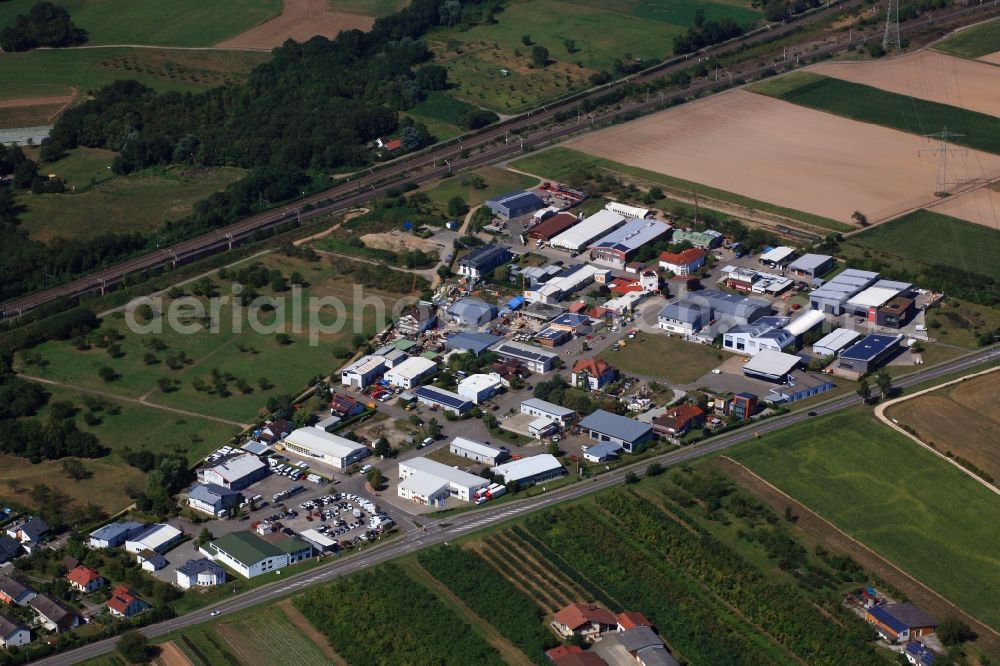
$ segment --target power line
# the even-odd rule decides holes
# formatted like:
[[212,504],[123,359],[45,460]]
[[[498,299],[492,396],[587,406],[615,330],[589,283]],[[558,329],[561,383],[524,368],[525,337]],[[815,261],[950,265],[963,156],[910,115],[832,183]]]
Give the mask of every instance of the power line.
[[961,137],[963,135],[950,132],[945,128],[940,132],[923,135],[929,139],[939,139],[939,147],[928,149],[919,150],[919,154],[929,153],[930,154],[936,154],[938,159],[937,172],[937,188],[934,195],[941,197],[948,196],[948,185],[950,184],[947,177],[948,161],[948,154],[952,152],[960,153],[965,151],[961,149],[950,147],[948,143],[950,139]]
[[889,51],[893,48],[901,51],[901,42],[899,24],[899,0],[887,0],[887,6],[886,23],[882,46],[885,51]]

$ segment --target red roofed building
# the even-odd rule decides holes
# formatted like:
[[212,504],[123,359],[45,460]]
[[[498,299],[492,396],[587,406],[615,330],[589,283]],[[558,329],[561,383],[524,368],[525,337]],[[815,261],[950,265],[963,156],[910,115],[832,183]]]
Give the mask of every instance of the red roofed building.
[[578,653],[572,653],[558,658],[553,661],[554,666],[607,666],[607,662],[595,653],[591,652],[580,652]]
[[703,266],[705,264],[706,254],[703,250],[695,248],[690,248],[677,253],[664,252],[660,256],[659,261],[661,269],[670,271],[678,276],[687,276]]
[[583,311],[587,308],[587,302],[579,300],[571,304],[568,308],[568,312],[575,314],[579,313]]
[[611,282],[608,286],[611,293],[617,295],[622,295],[626,293],[644,291],[643,285],[638,278],[622,277],[618,277]]
[[559,611],[554,615],[553,624],[562,635],[569,637],[575,634],[587,638],[617,628],[617,619],[607,610],[592,604],[571,603]]
[[332,398],[330,405],[331,415],[346,418],[362,413],[365,409],[365,405],[351,396],[345,394],[335,393]]
[[620,613],[616,616],[618,621],[618,631],[621,632],[640,627],[652,627],[652,624],[642,613],[634,611],[625,611]]
[[66,578],[72,587],[77,590],[84,593],[90,593],[104,586],[105,581],[101,575],[95,570],[85,566],[79,565],[67,573]]
[[576,645],[560,645],[547,651],[546,655],[550,660],[555,661],[555,660],[570,654],[578,654],[583,652],[582,648]]
[[666,435],[670,437],[680,437],[689,432],[692,427],[703,422],[704,418],[704,411],[695,405],[687,404],[682,404],[667,411],[652,420],[653,430],[659,434]]
[[388,151],[394,151],[400,149],[402,146],[400,139],[384,140],[380,138],[375,141],[377,146],[384,149]]
[[618,374],[617,369],[600,359],[580,359],[574,364],[571,377],[571,386],[591,390],[598,390],[607,384],[615,380]]
[[147,603],[138,597],[125,585],[119,584],[112,591],[112,597],[107,601],[107,606],[112,615],[122,618],[130,618],[142,612],[150,607]]

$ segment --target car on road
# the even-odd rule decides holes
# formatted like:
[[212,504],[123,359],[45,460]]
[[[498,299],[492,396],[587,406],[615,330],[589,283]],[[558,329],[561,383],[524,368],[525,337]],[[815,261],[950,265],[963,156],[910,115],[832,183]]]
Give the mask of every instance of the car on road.
[[214,610],[210,612],[210,616],[214,617],[219,615],[221,611],[217,610]]
[[818,415],[817,412],[813,411],[811,411],[807,413],[808,416],[813,417],[817,416]]

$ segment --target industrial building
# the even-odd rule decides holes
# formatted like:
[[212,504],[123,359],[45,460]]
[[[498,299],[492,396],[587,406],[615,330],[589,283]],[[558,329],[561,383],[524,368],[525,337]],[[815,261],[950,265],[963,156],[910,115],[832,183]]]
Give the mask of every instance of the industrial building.
[[500,449],[472,440],[461,437],[457,437],[449,444],[449,452],[457,456],[471,460],[477,463],[483,463],[492,465],[496,465],[509,455],[505,450]]
[[508,248],[491,243],[477,248],[459,260],[459,274],[475,279],[484,277],[500,266],[510,261],[514,256]]
[[874,370],[900,350],[901,335],[877,335],[866,336],[839,354],[837,361],[837,369],[864,375]]
[[489,347],[501,341],[501,337],[485,333],[467,332],[459,332],[448,337],[445,341],[445,348],[451,350],[471,353],[478,356],[489,349]]
[[849,346],[863,335],[859,332],[844,328],[838,328],[814,343],[812,347],[812,351],[815,356],[834,356],[841,351]]
[[798,370],[794,370],[786,375],[783,384],[771,388],[766,400],[775,404],[785,404],[808,398],[821,393],[831,390],[834,386],[832,381],[825,375],[817,375]]
[[182,539],[183,533],[177,528],[167,524],[155,524],[150,526],[143,531],[125,540],[125,551],[132,553],[140,553],[147,550],[156,553],[162,553],[168,548]]
[[673,244],[689,243],[696,248],[704,250],[709,250],[720,246],[723,241],[723,236],[718,232],[712,230],[698,231],[693,231],[675,230],[671,238]]
[[802,359],[796,355],[788,354],[778,351],[764,350],[751,357],[743,366],[743,372],[746,376],[774,383],[780,383],[784,382],[788,374],[800,364]]
[[479,404],[501,391],[503,384],[502,378],[499,373],[482,373],[470,375],[458,382],[457,387],[457,394],[462,397],[467,399],[478,405]]
[[473,408],[473,402],[453,392],[431,386],[420,386],[413,392],[419,403],[429,406],[433,409],[438,408],[459,415],[463,414]]
[[594,440],[602,442],[613,442],[621,445],[626,452],[632,453],[636,452],[637,448],[654,437],[652,426],[632,419],[599,409],[581,420],[579,424],[580,430]]
[[475,491],[489,486],[489,480],[426,458],[419,457],[400,462],[398,467],[400,482],[397,487],[399,497],[430,506],[444,506],[447,499],[453,497],[466,502],[472,501]]
[[673,303],[666,304],[658,313],[658,327],[669,332],[687,336],[695,334],[707,325],[710,320],[711,310],[686,300],[679,300]]
[[576,418],[576,412],[571,409],[560,406],[550,402],[535,398],[531,398],[521,402],[520,409],[521,413],[527,414],[535,417],[547,419],[561,427],[566,427],[572,424]]
[[522,190],[508,193],[498,197],[487,200],[485,204],[494,214],[504,219],[510,219],[527,215],[546,207],[544,200],[536,194]]
[[625,216],[606,210],[601,210],[580,222],[566,231],[552,238],[551,243],[552,247],[574,252],[579,252],[598,239],[606,235],[624,224],[626,220]]
[[312,427],[298,428],[287,436],[283,442],[284,448],[304,456],[319,460],[343,471],[371,454],[370,449],[358,443],[340,436]]
[[759,263],[772,269],[781,268],[789,264],[795,257],[796,253],[793,248],[785,246],[779,246],[774,248],[770,248],[759,257]]
[[640,248],[649,243],[654,243],[671,233],[671,225],[659,221],[639,219],[631,219],[621,226],[593,243],[589,247],[589,255],[591,260],[604,263],[622,270],[628,262]]
[[659,258],[659,265],[661,270],[670,271],[676,276],[685,277],[691,275],[705,264],[706,256],[705,251],[697,248],[689,248],[677,253],[669,252],[662,252]]
[[842,314],[844,306],[849,299],[878,281],[879,276],[878,272],[865,271],[854,269],[846,269],[824,284],[810,293],[810,308],[829,314],[838,315]]
[[551,216],[538,224],[530,228],[527,233],[527,238],[536,241],[549,242],[553,238],[577,224],[582,219],[571,213],[562,212]]
[[788,271],[795,275],[802,277],[815,278],[821,277],[833,269],[835,263],[832,256],[812,253],[807,253],[791,262],[787,267]]
[[652,211],[650,209],[642,208],[614,201],[610,201],[606,204],[605,209],[624,216],[630,218],[641,220],[649,216]]
[[566,475],[567,471],[555,456],[548,454],[541,454],[516,460],[491,468],[492,473],[503,478],[505,484],[509,485],[515,483],[522,485],[536,484]]
[[145,528],[144,523],[134,522],[115,522],[104,526],[90,533],[88,544],[91,548],[109,548],[122,546],[127,539],[142,532]]
[[721,269],[721,277],[719,281],[729,288],[749,293],[766,294],[776,296],[793,286],[794,281],[787,277],[758,271],[748,268],[727,265]]
[[405,389],[411,389],[416,387],[424,380],[434,375],[438,371],[438,366],[433,360],[420,356],[408,358],[400,364],[387,371],[384,375],[384,380],[393,386]]
[[375,355],[367,355],[353,362],[341,370],[342,380],[342,385],[356,388],[360,390],[365,388],[374,382],[386,368],[386,361],[384,357]]
[[541,330],[533,337],[533,341],[540,345],[551,348],[555,348],[564,344],[572,339],[572,334],[565,330],[552,328],[547,326]]
[[223,459],[210,466],[201,467],[197,469],[197,478],[200,483],[207,484],[215,484],[236,491],[244,489],[268,475],[269,471],[268,466],[256,456],[248,453],[241,453]]
[[789,322],[788,318],[771,316],[765,316],[750,324],[741,324],[730,329],[723,334],[723,348],[738,353],[752,356],[763,350],[780,351],[795,342],[795,336],[783,327]]
[[247,579],[308,559],[313,553],[313,546],[296,538],[283,539],[273,542],[267,541],[248,531],[238,531],[227,534],[208,544],[205,550],[210,553],[213,559],[225,564]]
[[771,313],[771,303],[763,299],[732,294],[712,289],[706,289],[689,293],[685,299],[666,305],[658,315],[659,328],[673,332],[685,334],[696,333],[713,321],[719,328],[751,323]]
[[197,511],[215,517],[220,517],[228,515],[232,509],[238,505],[240,496],[238,492],[215,484],[195,484],[187,493],[187,505]]
[[492,321],[497,317],[498,311],[496,306],[474,297],[467,297],[456,300],[446,311],[450,320],[455,323],[467,328],[478,328]]
[[558,354],[541,349],[541,348],[521,343],[504,341],[495,345],[492,349],[499,357],[501,361],[520,361],[530,371],[543,374],[552,370],[555,360],[559,358]]
[[563,269],[552,277],[545,283],[524,291],[524,298],[531,303],[541,303],[553,305],[557,304],[568,295],[590,284],[603,269],[587,264],[575,264]]

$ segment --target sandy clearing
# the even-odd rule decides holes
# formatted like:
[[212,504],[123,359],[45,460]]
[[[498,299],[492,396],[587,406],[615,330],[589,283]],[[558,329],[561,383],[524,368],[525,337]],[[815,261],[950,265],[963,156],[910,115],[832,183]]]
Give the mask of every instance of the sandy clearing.
[[811,72],[918,98],[954,106],[995,116],[1000,116],[1000,69],[989,64],[929,50],[925,50],[900,57],[875,61],[853,62],[825,62],[808,68]]
[[333,38],[341,31],[355,29],[367,31],[374,23],[374,17],[357,14],[331,11],[326,0],[284,0],[282,14],[239,35],[219,43],[217,46],[224,48],[267,49],[279,46],[289,39],[304,42],[317,35]]
[[[919,151],[928,147],[925,138],[840,117],[742,90],[734,90],[580,137],[566,145],[581,151],[801,211],[812,213],[847,223],[856,209],[876,221],[935,202],[936,162],[930,155],[919,156]],[[949,179],[957,181],[1000,178],[1000,156],[967,150],[966,158],[949,170]]]
[[998,51],[993,53],[982,56],[977,60],[997,65],[1000,65],[1000,51]]
[[188,658],[171,640],[158,646],[160,651],[154,663],[164,666],[192,666],[192,662]]
[[366,234],[361,237],[362,242],[368,247],[388,250],[396,252],[403,252],[409,250],[421,250],[427,253],[436,252],[440,255],[445,249],[444,245],[406,233],[398,231]]
[[931,207],[933,211],[961,219],[995,229],[1000,230],[1000,192],[984,187],[962,195],[941,200],[941,203]]

